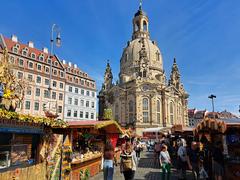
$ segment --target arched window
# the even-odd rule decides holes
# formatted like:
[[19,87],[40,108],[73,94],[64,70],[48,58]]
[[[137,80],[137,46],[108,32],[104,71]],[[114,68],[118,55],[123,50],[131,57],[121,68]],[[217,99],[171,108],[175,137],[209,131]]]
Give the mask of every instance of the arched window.
[[170,122],[173,126],[174,122],[174,111],[173,102],[170,102]]
[[36,55],[33,53],[31,53],[31,58],[34,59],[36,58]]
[[133,115],[134,111],[134,107],[133,102],[131,99],[129,102],[129,121],[131,124],[134,120],[134,116]]
[[161,120],[161,113],[160,115],[161,110],[159,109],[161,109],[160,100],[157,100],[157,123],[160,124]]
[[143,21],[143,30],[146,31],[147,31],[147,25],[146,21]]
[[148,98],[143,98],[142,104],[143,118],[143,122],[145,123],[149,122],[149,102]]
[[25,56],[27,56],[28,50],[29,49],[25,48],[22,50],[22,55]]
[[138,20],[135,24],[135,31],[139,31],[140,29],[140,24]]

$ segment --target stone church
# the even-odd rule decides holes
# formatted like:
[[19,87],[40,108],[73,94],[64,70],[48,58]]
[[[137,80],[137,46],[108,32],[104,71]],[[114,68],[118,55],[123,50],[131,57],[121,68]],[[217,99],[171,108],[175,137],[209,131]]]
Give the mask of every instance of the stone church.
[[126,47],[124,48],[120,62],[120,67],[119,80],[114,84],[110,65],[108,61],[104,77],[104,82],[98,96],[99,100],[99,120],[103,119],[104,109],[112,109],[113,118],[123,127],[131,127],[135,129],[137,134],[141,135],[143,129],[153,127],[171,127],[176,124],[188,125],[187,101],[188,95],[184,89],[180,79],[180,73],[175,59],[174,58],[171,74],[169,80],[167,81],[163,66],[163,61],[161,52],[156,42],[150,39],[149,26],[149,21],[148,17],[140,5],[139,9],[135,14],[132,22],[133,24],[133,31],[131,41],[128,41]]

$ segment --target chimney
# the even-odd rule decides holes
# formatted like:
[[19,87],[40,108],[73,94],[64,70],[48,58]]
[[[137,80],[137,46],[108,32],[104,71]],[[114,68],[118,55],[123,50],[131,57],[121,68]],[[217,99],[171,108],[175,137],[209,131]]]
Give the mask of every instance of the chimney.
[[43,50],[44,53],[48,54],[48,48],[44,47]]
[[77,64],[74,64],[74,68],[77,68]]
[[12,39],[13,42],[18,42],[18,39],[16,35],[12,35],[11,39]]
[[68,66],[70,66],[71,68],[72,64],[71,62],[70,62],[68,62]]
[[29,40],[28,45],[30,48],[34,48],[34,44],[31,40],[30,42]]
[[62,63],[65,64],[66,64],[66,60],[62,60]]

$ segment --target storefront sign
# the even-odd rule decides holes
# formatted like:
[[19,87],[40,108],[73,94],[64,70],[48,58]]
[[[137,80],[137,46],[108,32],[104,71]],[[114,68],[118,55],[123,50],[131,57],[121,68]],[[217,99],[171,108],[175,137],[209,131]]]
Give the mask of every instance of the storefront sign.
[[0,126],[0,132],[11,133],[17,133],[32,134],[43,134],[43,128],[24,128],[18,127],[20,128],[3,127]]

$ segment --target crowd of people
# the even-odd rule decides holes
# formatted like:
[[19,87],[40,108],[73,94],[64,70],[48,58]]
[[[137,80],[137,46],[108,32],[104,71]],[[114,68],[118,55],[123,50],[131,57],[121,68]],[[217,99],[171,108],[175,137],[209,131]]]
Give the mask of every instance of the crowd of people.
[[[206,142],[202,143],[193,141],[187,143],[185,139],[181,138],[174,142],[166,138],[157,141],[153,144],[150,140],[146,143],[146,147],[147,151],[154,150],[154,156],[156,167],[162,168],[162,180],[169,180],[171,177],[171,168],[174,167],[177,169],[179,179],[185,179],[189,179],[190,176],[187,177],[187,171],[191,174],[191,178],[195,180],[213,179],[218,180],[222,180],[224,173],[224,159],[220,141],[216,143],[215,142],[214,146],[210,146],[210,143]],[[143,148],[142,144],[138,141],[130,142],[132,141],[127,141],[122,147],[121,151],[120,160],[120,171],[123,175],[126,180],[133,180],[137,167],[139,161],[141,156],[141,152]],[[104,170],[104,180],[112,180],[114,172],[114,149],[111,143],[108,143],[105,148],[104,157],[104,162],[103,166]]]

